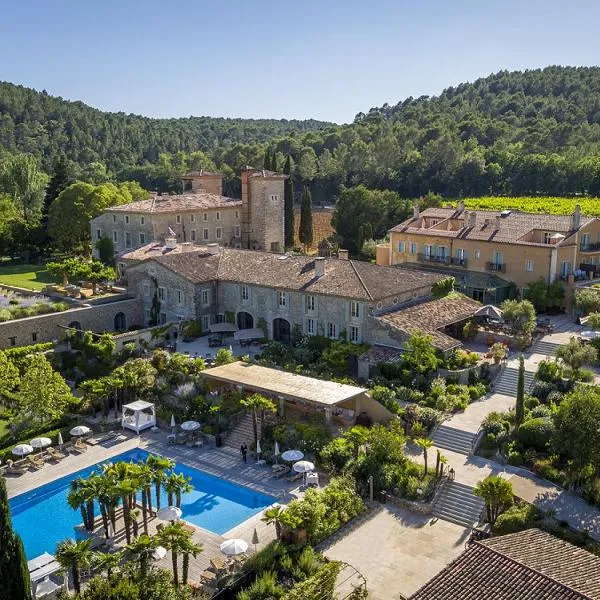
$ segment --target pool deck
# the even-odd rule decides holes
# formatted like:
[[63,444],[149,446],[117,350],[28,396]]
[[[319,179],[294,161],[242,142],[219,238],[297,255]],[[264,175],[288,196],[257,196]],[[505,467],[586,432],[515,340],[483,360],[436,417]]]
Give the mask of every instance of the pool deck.
[[[71,454],[59,462],[48,462],[41,470],[28,472],[24,475],[15,477],[6,476],[8,498],[13,497],[136,448],[168,456],[181,463],[276,498],[278,503],[285,504],[303,494],[298,484],[272,478],[270,468],[257,466],[251,461],[244,465],[237,450],[226,447],[217,448],[210,446],[195,448],[166,444],[166,433],[161,431],[156,433],[144,432],[139,436],[125,432],[127,439],[108,448],[101,445],[91,446],[83,454]],[[255,527],[260,541],[256,549],[261,549],[275,538],[275,529],[261,521],[262,511],[220,536],[195,526],[194,541],[203,546],[204,550],[196,559],[191,558],[189,576],[192,581],[199,581],[201,573],[210,566],[210,559],[217,556],[223,558],[218,545],[224,541],[234,537],[243,539],[249,543],[249,553],[255,551],[251,543]],[[165,568],[171,569],[171,557],[169,553],[158,565]],[[119,546],[124,542],[122,529],[116,532],[115,541]],[[151,534],[156,532],[156,520],[151,518],[149,526]]]

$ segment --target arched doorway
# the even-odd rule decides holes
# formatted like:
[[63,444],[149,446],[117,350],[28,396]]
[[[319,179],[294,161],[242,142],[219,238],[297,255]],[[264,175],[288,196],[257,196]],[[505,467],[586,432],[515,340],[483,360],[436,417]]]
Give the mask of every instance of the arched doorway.
[[237,325],[239,330],[246,329],[250,329],[254,327],[254,321],[253,316],[249,313],[241,311],[243,312],[238,312],[237,317]]
[[291,327],[290,323],[285,319],[281,318],[277,318],[273,320],[273,339],[282,343],[287,344],[291,344]]
[[114,320],[114,330],[117,331],[125,331],[126,329],[126,317],[124,313],[120,312],[115,315]]

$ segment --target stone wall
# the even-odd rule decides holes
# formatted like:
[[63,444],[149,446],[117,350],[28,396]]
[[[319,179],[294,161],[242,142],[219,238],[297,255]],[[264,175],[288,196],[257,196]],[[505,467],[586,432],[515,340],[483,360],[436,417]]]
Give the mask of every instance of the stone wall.
[[119,312],[124,314],[126,328],[141,323],[142,319],[139,300],[132,298],[126,300],[95,306],[84,306],[67,310],[63,312],[36,316],[0,323],[0,348],[8,348],[14,346],[21,346],[58,340],[64,337],[65,333],[64,327],[75,326],[74,323],[78,323],[81,329],[94,331],[98,333],[115,330],[115,317]]

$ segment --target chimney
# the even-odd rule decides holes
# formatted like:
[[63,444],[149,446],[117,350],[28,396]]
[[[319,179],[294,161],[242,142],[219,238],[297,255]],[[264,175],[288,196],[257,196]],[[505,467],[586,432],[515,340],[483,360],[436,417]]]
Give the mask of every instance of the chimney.
[[580,204],[576,204],[572,218],[572,229],[575,230],[579,229],[581,225],[581,211]]
[[219,244],[215,243],[208,243],[210,244],[206,244],[206,248],[209,254],[213,255],[217,255],[219,252]]
[[325,258],[323,257],[316,257],[314,261],[315,277],[322,277],[325,273]]
[[475,211],[472,211],[469,216],[469,227],[474,227],[476,226],[476,222],[477,214]]
[[461,200],[457,202],[457,209],[459,213],[463,212],[465,209],[464,201]]
[[495,219],[495,231],[499,231],[501,226],[501,218],[500,216],[496,216]]
[[420,215],[419,206],[417,202],[415,202],[413,206],[413,218],[418,219]]
[[176,237],[167,237],[165,240],[165,248],[168,250],[172,250],[177,247],[177,241]]
[[348,260],[349,258],[349,251],[346,249],[339,249],[338,252],[338,258],[342,260]]

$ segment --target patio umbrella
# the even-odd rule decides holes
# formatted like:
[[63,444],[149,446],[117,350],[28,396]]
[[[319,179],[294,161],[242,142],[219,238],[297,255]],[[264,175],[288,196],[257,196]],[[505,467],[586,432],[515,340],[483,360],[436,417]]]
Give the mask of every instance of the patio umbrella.
[[173,506],[166,506],[168,507],[163,507],[157,511],[157,518],[162,521],[176,521],[180,519],[182,515],[182,512],[180,508]]
[[78,425],[80,426],[73,427],[70,431],[70,435],[75,436],[81,436],[89,434],[92,430],[88,427],[83,425]]
[[47,576],[44,580],[38,583],[35,588],[35,597],[38,598],[52,593],[56,591],[60,586],[49,579]]
[[228,556],[233,556],[245,553],[248,548],[248,543],[241,539],[232,539],[224,542],[220,545],[220,549],[222,553]]
[[158,546],[154,551],[152,557],[153,555],[154,560],[159,560],[163,559],[167,555],[167,551],[164,547],[160,546]]
[[59,432],[57,438],[57,443],[60,449],[63,445],[64,444],[62,434],[59,430]]
[[51,445],[51,439],[46,437],[36,437],[30,441],[30,444],[33,448],[38,449],[42,449],[46,447]]
[[492,305],[489,304],[482,307],[474,313],[474,316],[482,316],[489,317],[497,319],[501,319],[503,314],[502,310]]
[[578,335],[583,338],[588,340],[592,340],[594,339],[598,336],[598,332],[597,331],[587,330],[588,331],[583,331]]
[[288,450],[284,452],[283,452],[281,456],[284,461],[295,462],[293,461],[298,461],[304,458],[304,455],[301,451],[297,450]]
[[171,419],[170,425],[172,430],[172,433],[175,433],[176,423],[175,419],[174,414],[172,414]]
[[33,448],[31,445],[27,444],[17,444],[12,450],[12,454],[16,456],[25,456],[33,452]]
[[258,545],[260,541],[258,535],[258,533],[256,528],[255,526],[253,533],[252,540],[252,544],[254,545],[254,549],[256,553],[257,545]]
[[188,432],[192,432],[197,430],[202,426],[199,422],[192,420],[188,421],[186,421],[181,424],[181,429]]
[[278,461],[278,457],[280,454],[280,450],[279,446],[278,441],[275,441],[274,452],[275,460],[276,464]]
[[313,463],[309,461],[299,461],[295,463],[292,468],[295,472],[300,473],[305,473],[313,471],[315,467]]
[[261,447],[260,440],[257,440],[257,444],[256,449],[258,457],[261,453]]

